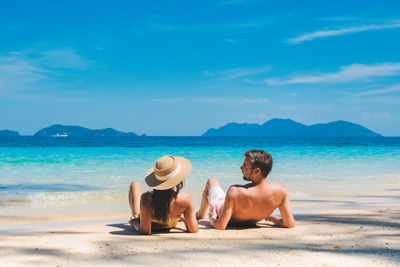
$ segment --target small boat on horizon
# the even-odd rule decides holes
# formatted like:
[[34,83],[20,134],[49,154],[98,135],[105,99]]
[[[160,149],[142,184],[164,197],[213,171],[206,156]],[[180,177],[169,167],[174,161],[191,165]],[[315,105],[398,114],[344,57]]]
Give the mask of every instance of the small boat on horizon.
[[51,136],[54,137],[68,137],[68,134],[67,133],[63,133],[61,134],[57,133],[57,134]]

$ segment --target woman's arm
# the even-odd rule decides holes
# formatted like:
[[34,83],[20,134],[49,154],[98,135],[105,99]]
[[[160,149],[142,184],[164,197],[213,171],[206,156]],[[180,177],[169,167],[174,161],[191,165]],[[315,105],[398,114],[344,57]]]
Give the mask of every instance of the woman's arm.
[[138,231],[140,234],[151,235],[151,211],[150,213],[151,205],[151,201],[149,201],[149,196],[145,193],[141,195],[140,206],[140,224],[139,231]]
[[186,228],[188,232],[194,233],[198,232],[198,225],[196,217],[195,210],[194,206],[193,201],[190,195],[188,195],[187,200],[187,205],[188,205],[183,215],[184,215],[184,221]]

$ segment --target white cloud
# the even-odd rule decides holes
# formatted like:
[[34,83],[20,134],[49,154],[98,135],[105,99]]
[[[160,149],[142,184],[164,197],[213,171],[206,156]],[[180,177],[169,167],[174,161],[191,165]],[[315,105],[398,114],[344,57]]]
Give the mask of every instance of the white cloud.
[[335,17],[323,17],[317,18],[317,20],[326,21],[348,21],[353,20],[357,18],[356,16],[337,16]]
[[213,73],[208,70],[204,70],[203,73],[205,76],[215,76]]
[[259,113],[260,114],[256,114],[250,115],[250,117],[260,119],[265,119],[270,118],[270,116],[265,114]]
[[34,61],[19,57],[13,56],[9,57],[0,57],[0,91],[4,91],[2,92],[21,89],[25,84],[29,84],[35,82],[46,79],[47,75],[50,71],[47,70],[38,66]]
[[253,84],[257,84],[260,83],[256,81],[251,79],[245,79],[244,81],[247,83]]
[[267,84],[272,85],[297,84],[303,84],[326,83],[341,83],[353,81],[363,79],[377,77],[391,76],[400,74],[400,63],[382,63],[378,64],[373,64],[369,65],[359,64],[354,64],[347,66],[341,67],[340,71],[333,73],[326,73],[291,77],[284,79],[280,78],[276,79],[276,78],[266,80]]
[[44,69],[37,66],[33,61],[22,58],[14,57],[4,57],[0,59],[0,75],[7,75],[14,76],[20,78],[26,77],[30,80],[36,80],[40,78],[42,73],[49,72]]
[[84,68],[86,64],[83,61],[76,53],[70,50],[53,50],[49,51],[45,51],[35,56],[31,56],[23,55],[19,52],[10,52],[11,56],[5,57],[0,57],[0,76],[2,80],[12,81],[20,83],[25,82],[31,82],[46,79],[49,74],[53,74],[55,73],[51,68],[76,68],[80,69]]
[[150,100],[153,102],[161,103],[174,104],[185,101],[187,99],[183,97],[179,97],[177,98],[154,98]]
[[392,115],[390,113],[386,112],[371,113],[363,112],[362,115],[361,119],[364,120],[368,120],[372,119],[375,120],[377,119],[382,120],[393,119]]
[[386,88],[374,90],[371,90],[365,91],[355,94],[355,96],[362,96],[373,95],[384,94],[398,92],[400,91],[400,84],[399,84]]
[[269,72],[272,68],[268,66],[263,66],[265,67],[251,68],[243,68],[229,69],[221,71],[218,71],[214,73],[209,71],[208,70],[203,72],[205,75],[210,76],[216,76],[223,80],[230,80],[242,77],[248,77],[255,76]]
[[[43,90],[49,86],[50,82],[56,82],[57,77],[64,73],[55,72],[55,68],[70,68],[83,69],[86,65],[76,53],[70,50],[53,50],[35,53],[29,52],[10,52],[8,57],[0,57],[0,93],[9,98],[19,98],[23,97],[29,99],[29,93],[32,94],[38,95],[38,92]],[[54,83],[50,86],[54,89]]]
[[[275,24],[278,19],[270,16],[266,17],[260,17],[255,19],[247,20],[236,20],[220,22],[208,23],[191,24],[179,23],[171,23],[168,21],[162,20],[156,17],[154,22],[139,25],[133,29],[133,32],[138,35],[149,34],[160,32],[178,33],[181,32],[190,32],[205,31],[209,32],[210,30],[215,31],[220,31],[233,30],[232,34],[237,34],[237,30],[248,30],[261,28],[273,24]],[[234,43],[238,40],[226,38],[225,41]],[[279,20],[283,19],[280,15]]]
[[349,34],[367,31],[378,30],[389,29],[400,28],[400,22],[396,22],[391,24],[375,25],[368,25],[356,27],[342,28],[344,29],[328,30],[318,31],[310,33],[305,34],[297,37],[288,39],[287,42],[294,44],[298,44],[306,41],[310,41],[319,38]]
[[291,93],[283,94],[283,96],[288,97],[296,97],[297,95],[297,94],[293,92]]
[[212,98],[197,98],[193,100],[196,102],[201,102],[219,104],[217,103],[232,104],[246,105],[257,104],[264,104],[268,102],[268,99],[264,98],[234,98],[236,97],[229,98],[219,97],[216,97]]
[[66,68],[73,69],[75,68],[80,69],[84,69],[86,66],[85,62],[81,59],[79,55],[73,51],[71,50],[66,49],[62,50],[56,50],[46,51],[41,53],[41,57],[38,61],[45,66],[53,68]]
[[376,96],[372,98],[353,98],[351,101],[351,103],[363,104],[374,104],[394,105],[397,107],[399,104],[400,106],[400,97],[388,96]]
[[151,99],[152,102],[165,103],[170,104],[174,104],[184,102],[193,102],[213,104],[218,104],[239,105],[251,105],[264,104],[268,102],[269,100],[265,98],[250,98],[228,97],[210,97],[200,98],[182,97],[179,97],[175,98],[155,98]]

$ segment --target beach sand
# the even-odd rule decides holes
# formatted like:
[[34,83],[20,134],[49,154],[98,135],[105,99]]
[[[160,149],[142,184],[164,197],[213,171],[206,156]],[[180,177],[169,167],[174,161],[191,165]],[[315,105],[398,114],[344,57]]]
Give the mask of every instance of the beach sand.
[[294,229],[275,228],[262,221],[257,228],[244,229],[230,228],[224,232],[210,228],[208,220],[199,220],[199,232],[194,235],[183,231],[184,226],[181,222],[177,228],[168,233],[157,233],[150,236],[139,236],[126,222],[128,217],[110,216],[93,219],[93,217],[81,218],[69,221],[36,222],[4,225],[0,226],[0,266],[153,266],[242,266],[246,265],[257,266],[400,266],[400,205],[377,202],[373,205],[363,205],[362,202],[340,207],[333,205],[329,208],[319,203],[310,206],[308,201],[295,201],[294,205],[296,224]]

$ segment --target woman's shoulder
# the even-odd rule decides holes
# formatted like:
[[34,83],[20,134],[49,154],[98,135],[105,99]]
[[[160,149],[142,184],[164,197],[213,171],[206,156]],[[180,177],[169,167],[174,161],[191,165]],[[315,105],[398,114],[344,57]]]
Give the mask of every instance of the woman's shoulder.
[[146,201],[151,201],[152,199],[152,192],[146,191],[148,192],[144,192],[141,196],[141,201],[148,202]]
[[193,202],[192,198],[190,194],[191,193],[185,192],[180,191],[177,196],[176,199],[177,203],[181,204],[188,205],[192,203],[193,203]]

